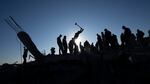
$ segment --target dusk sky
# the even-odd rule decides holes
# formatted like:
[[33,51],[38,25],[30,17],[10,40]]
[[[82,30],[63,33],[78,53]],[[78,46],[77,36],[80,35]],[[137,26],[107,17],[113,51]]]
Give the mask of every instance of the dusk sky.
[[[124,31],[120,28],[124,25],[130,28],[135,34],[137,29],[140,29],[145,32],[145,33],[147,37],[147,32],[150,28],[150,0],[0,0],[0,64],[7,63],[13,63],[16,61],[21,62],[21,53],[24,54],[23,53],[23,48],[22,49],[22,53],[20,50],[20,42],[18,38],[16,33],[5,23],[3,19],[8,17],[9,16],[13,16],[15,19],[30,36],[31,37],[33,41],[41,52],[46,51],[46,54],[50,53],[50,49],[51,47],[55,47],[56,49],[56,53],[58,53],[58,49],[57,42],[56,40],[59,35],[60,34],[65,35],[67,36],[67,40],[68,42],[77,30],[78,32],[79,28],[73,24],[76,22],[82,27],[85,29],[81,34],[79,38],[82,42],[82,43],[86,40],[87,40],[91,43],[96,41],[96,33],[100,33],[101,32],[106,28],[111,31],[119,37],[120,33]],[[22,48],[24,46],[22,44],[21,46]]]

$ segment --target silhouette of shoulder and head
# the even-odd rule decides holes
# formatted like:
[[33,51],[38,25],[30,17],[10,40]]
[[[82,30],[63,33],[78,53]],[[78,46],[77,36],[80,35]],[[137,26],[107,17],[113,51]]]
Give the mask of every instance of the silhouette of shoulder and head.
[[55,48],[53,47],[49,50],[51,50],[51,55],[55,55]]
[[125,26],[122,26],[123,31],[124,29],[124,34],[131,34],[131,30]]

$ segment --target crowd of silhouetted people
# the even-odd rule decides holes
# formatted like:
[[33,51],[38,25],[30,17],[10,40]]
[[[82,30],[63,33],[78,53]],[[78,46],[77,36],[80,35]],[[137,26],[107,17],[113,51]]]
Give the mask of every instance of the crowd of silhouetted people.
[[79,34],[83,32],[84,29],[82,28],[77,32],[75,33],[74,37],[70,40],[68,44],[67,45],[66,36],[63,37],[63,40],[61,39],[62,35],[59,35],[58,39],[57,37],[57,42],[59,49],[59,54],[67,54],[67,49],[69,49],[69,53],[72,54],[86,53],[99,53],[104,50],[111,49],[127,49],[142,48],[146,48],[150,47],[150,29],[148,32],[149,36],[145,37],[143,36],[145,35],[143,31],[138,29],[137,30],[136,34],[135,34],[130,30],[131,29],[125,26],[122,26],[123,32],[120,36],[121,44],[119,44],[117,37],[118,36],[112,33],[112,32],[107,29],[104,29],[104,32],[101,32],[101,34],[96,33],[97,37],[97,40],[95,44],[91,43],[91,44],[86,40],[82,46],[82,44],[80,41],[79,47],[75,42],[75,41],[79,36]]
[[63,37],[63,40],[61,39],[62,35],[60,34],[57,38],[57,42],[59,49],[59,54],[67,54],[67,50],[69,49],[70,54],[74,54],[72,53],[76,54],[79,53],[79,49],[77,43],[76,45],[75,41],[83,31],[85,29],[81,28],[80,29],[80,30],[75,33],[74,37],[70,40],[68,44],[67,45],[66,36]]
[[[105,28],[104,31],[99,34],[99,33],[96,34],[97,38],[96,43],[89,43],[87,40],[82,44],[80,41],[79,46],[76,44],[75,40],[77,40],[79,36],[79,35],[85,30],[76,23],[74,24],[81,28],[80,29],[80,30],[75,33],[71,40],[67,42],[66,37],[67,39],[67,36],[63,36],[63,39],[61,33],[57,38],[57,42],[59,49],[59,55],[73,54],[77,55],[81,53],[95,54],[99,54],[103,51],[109,49],[127,49],[144,48],[149,48],[150,46],[150,30],[148,31],[148,35],[147,37],[143,36],[145,35],[143,31],[138,29],[137,30],[136,34],[135,34],[130,30],[131,29],[125,26],[122,26],[123,31],[120,36],[120,39],[121,43],[119,44],[117,37],[118,36],[114,34],[109,30]],[[24,62],[22,63],[26,63],[27,53],[28,53],[28,49],[24,47],[24,52],[23,56]],[[53,47],[50,49],[51,53],[47,55],[55,55],[55,48]],[[69,53],[68,51],[69,49]]]
[[[10,79],[14,78],[13,80],[17,81],[19,80],[15,78],[21,78],[18,76],[23,76],[24,81],[28,81],[29,76],[36,81],[39,80],[39,82],[41,82],[41,78],[40,77],[48,78],[48,82],[53,82],[53,79],[57,80],[54,82],[57,82],[59,77],[59,76],[66,77],[67,81],[70,76],[68,73],[69,71],[71,75],[73,78],[76,74],[75,70],[76,72],[77,70],[77,76],[78,78],[74,78],[72,79],[78,80],[77,83],[81,83],[85,82],[88,83],[90,78],[91,82],[93,82],[96,80],[100,82],[102,83],[100,84],[112,84],[111,81],[112,80],[116,82],[115,84],[126,84],[130,84],[139,82],[139,80],[135,80],[144,78],[143,79],[150,75],[149,73],[150,69],[149,66],[150,62],[148,62],[150,59],[148,53],[148,61],[144,59],[145,60],[141,62],[137,62],[136,58],[132,60],[132,57],[130,61],[130,59],[131,55],[127,53],[123,52],[121,52],[116,54],[114,54],[120,56],[116,59],[110,60],[103,60],[104,56],[103,51],[106,51],[106,53],[109,53],[109,56],[113,56],[106,50],[119,50],[140,49],[150,49],[150,30],[148,30],[148,36],[145,36],[145,34],[142,30],[138,29],[135,35],[128,27],[124,26],[122,26],[123,31],[120,36],[120,43],[118,42],[117,35],[116,35],[109,30],[105,28],[102,32],[98,33],[95,35],[97,38],[95,43],[90,43],[87,39],[82,45],[81,41],[78,46],[75,41],[76,41],[80,35],[80,34],[85,30],[81,27],[76,23],[75,23],[80,29],[80,30],[76,32],[70,41],[67,41],[67,36],[63,36],[60,34],[57,38],[57,42],[59,49],[59,55],[65,55],[69,54],[69,56],[73,55],[74,56],[79,55],[80,59],[67,60],[65,57],[65,59],[61,59],[57,61],[51,62],[43,62],[43,61],[42,57],[55,56],[55,46],[50,49],[51,53],[47,55],[45,54],[40,53],[36,46],[32,41],[28,34],[27,33],[22,31],[18,33],[18,36],[24,44],[25,45],[24,49],[23,58],[23,65],[25,65],[26,66],[18,65],[10,65],[6,63],[1,66],[0,67],[0,73],[1,77],[5,76],[7,77],[3,79]],[[38,61],[36,62],[27,63],[27,58],[29,50],[33,56],[30,55],[29,58],[31,57]],[[48,76],[53,77],[51,81]],[[110,81],[110,83],[104,82],[108,80]],[[143,51],[141,56],[144,57]],[[98,55],[94,57],[93,54],[94,54]],[[78,74],[80,74],[79,78],[78,76]],[[38,76],[40,76],[39,79],[38,78],[37,80]],[[138,77],[138,76],[142,76],[143,77]],[[38,62],[42,60],[42,62]],[[88,84],[92,84],[94,83],[90,83]],[[81,58],[84,57],[86,58]],[[147,74],[146,72],[147,69]],[[23,72],[24,74],[21,73]]]

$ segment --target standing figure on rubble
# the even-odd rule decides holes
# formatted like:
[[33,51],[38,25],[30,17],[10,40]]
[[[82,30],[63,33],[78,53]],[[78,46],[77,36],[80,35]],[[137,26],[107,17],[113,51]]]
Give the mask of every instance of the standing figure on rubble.
[[66,36],[63,37],[63,42],[64,54],[67,54],[67,48],[68,46],[67,45]]
[[25,47],[24,46],[24,50],[23,59],[23,64],[26,64],[27,62],[28,49]]
[[57,36],[57,42],[59,49],[59,54],[63,54],[63,45],[61,39],[62,35],[60,34],[58,38]]
[[121,33],[120,37],[121,41],[121,48],[124,48],[125,46],[125,42],[124,33]]
[[75,43],[74,48],[74,53],[75,55],[79,54],[78,44],[77,46]]
[[96,46],[95,48],[93,41],[92,44],[90,46],[90,53],[95,54],[96,54],[97,50],[96,52]]
[[136,33],[137,41],[137,42],[140,47],[143,47],[144,45],[144,32],[138,29],[137,30],[137,35]]
[[97,52],[100,53],[100,49],[101,51],[103,47],[102,43],[103,44],[101,36],[98,34],[97,33],[97,37],[96,48]]
[[89,42],[86,40],[84,43],[84,52],[86,53],[90,53],[90,46],[91,46]]
[[80,49],[80,53],[83,53],[84,51],[84,47],[80,41],[79,45]]
[[110,46],[111,37],[111,33],[108,29],[104,29],[105,33],[105,45],[106,43],[105,48],[109,48]]
[[119,47],[118,38],[117,40],[117,35],[113,34],[112,33],[111,44],[111,48],[116,49],[120,48]]
[[124,26],[122,26],[122,28],[124,31],[123,35],[122,33],[123,36],[122,37],[126,47],[131,47],[132,46],[130,42],[132,35],[131,30],[128,28]]
[[70,54],[73,54],[74,50],[73,52],[74,48],[74,41],[75,43],[74,38],[72,38],[69,42],[69,50]]
[[106,45],[106,41],[105,37],[104,32],[101,32],[102,45],[103,49]]

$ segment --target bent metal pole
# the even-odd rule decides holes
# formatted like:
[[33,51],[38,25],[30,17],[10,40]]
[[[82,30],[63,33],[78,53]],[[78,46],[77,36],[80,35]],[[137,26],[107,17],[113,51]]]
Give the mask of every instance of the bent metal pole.
[[28,47],[27,48],[33,56],[34,56],[35,60],[41,60],[44,55],[39,51],[34,43],[28,34],[24,31],[23,30],[19,24],[11,17],[8,18],[10,19],[5,19],[6,23],[14,30],[16,31],[17,35],[20,40],[24,45],[24,46]]

